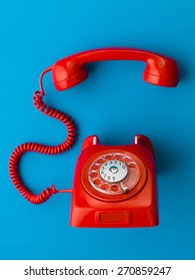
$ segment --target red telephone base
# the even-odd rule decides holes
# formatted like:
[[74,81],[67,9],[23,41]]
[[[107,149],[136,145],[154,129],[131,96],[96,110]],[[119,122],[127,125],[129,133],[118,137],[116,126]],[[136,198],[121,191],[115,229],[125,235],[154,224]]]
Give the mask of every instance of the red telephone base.
[[[158,225],[157,195],[156,186],[155,166],[154,161],[154,154],[151,142],[146,136],[140,135],[136,135],[134,139],[134,143],[126,146],[106,146],[99,144],[97,136],[90,136],[86,138],[83,144],[81,153],[78,159],[75,172],[72,196],[70,225],[76,227],[94,227],[98,228],[127,227],[149,227]],[[112,171],[114,176],[109,177]]]

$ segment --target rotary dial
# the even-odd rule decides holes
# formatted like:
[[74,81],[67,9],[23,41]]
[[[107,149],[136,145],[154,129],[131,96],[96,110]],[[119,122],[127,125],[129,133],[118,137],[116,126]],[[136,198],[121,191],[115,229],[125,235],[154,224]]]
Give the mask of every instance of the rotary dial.
[[92,164],[89,169],[89,174],[88,178],[92,186],[97,190],[105,194],[113,195],[124,194],[129,192],[137,183],[140,177],[139,169],[135,161],[129,156],[125,154],[119,153],[111,153],[103,155],[95,160]]

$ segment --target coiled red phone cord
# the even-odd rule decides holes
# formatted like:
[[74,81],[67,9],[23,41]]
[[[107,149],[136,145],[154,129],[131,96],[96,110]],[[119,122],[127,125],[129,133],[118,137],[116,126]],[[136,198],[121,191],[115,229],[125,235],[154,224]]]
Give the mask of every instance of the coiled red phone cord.
[[19,174],[18,165],[20,158],[25,152],[37,152],[43,154],[55,155],[66,151],[72,147],[76,140],[76,127],[75,123],[71,120],[69,116],[57,110],[47,106],[43,101],[44,93],[43,85],[42,83],[43,75],[53,69],[49,67],[41,74],[40,79],[40,91],[35,91],[33,98],[33,102],[36,108],[46,115],[61,121],[65,125],[67,129],[67,136],[64,142],[56,146],[52,146],[44,145],[36,143],[28,142],[20,145],[15,149],[11,155],[9,163],[9,171],[12,182],[18,191],[23,195],[25,199],[34,204],[39,204],[44,202],[50,198],[54,194],[61,192],[71,192],[71,189],[63,190],[57,190],[54,185],[46,189],[37,195],[33,194],[24,184],[21,179]]

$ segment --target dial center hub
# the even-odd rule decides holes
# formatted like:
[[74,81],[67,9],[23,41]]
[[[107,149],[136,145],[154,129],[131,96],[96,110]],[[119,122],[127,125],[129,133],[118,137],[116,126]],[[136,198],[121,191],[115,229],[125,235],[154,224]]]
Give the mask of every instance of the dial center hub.
[[116,166],[111,166],[109,169],[109,171],[113,173],[114,174],[118,172],[118,167]]

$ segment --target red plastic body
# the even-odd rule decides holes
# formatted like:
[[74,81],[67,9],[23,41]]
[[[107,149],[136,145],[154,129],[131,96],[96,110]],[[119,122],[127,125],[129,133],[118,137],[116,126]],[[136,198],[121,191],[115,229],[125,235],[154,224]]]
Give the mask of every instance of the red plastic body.
[[[136,135],[133,144],[122,146],[104,146],[99,143],[97,136],[90,136],[83,142],[82,150],[77,162],[75,171],[72,195],[70,225],[76,227],[145,227],[149,227],[158,225],[157,193],[156,186],[156,181],[154,155],[151,142],[146,136]],[[94,160],[105,153],[123,153],[130,156],[136,160],[141,172],[140,179],[132,190],[130,190],[128,194],[123,194],[112,196],[101,193],[93,188],[92,187],[88,179],[88,173],[89,167]]]
[[55,88],[59,91],[64,90],[73,86],[85,80],[88,75],[84,67],[85,64],[88,63],[101,61],[108,60],[134,60],[146,62],[146,66],[143,74],[143,78],[146,82],[160,86],[173,87],[177,85],[179,78],[177,66],[174,60],[164,56],[151,52],[141,50],[137,49],[123,48],[107,48],[105,49],[98,49],[82,52],[69,56],[58,61],[52,66],[52,77]]

